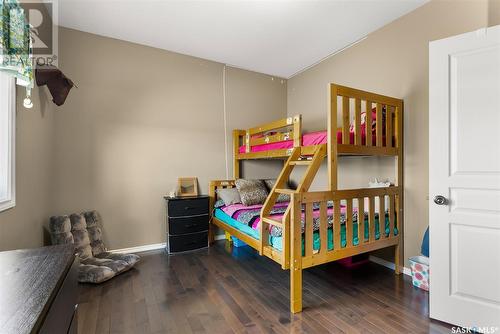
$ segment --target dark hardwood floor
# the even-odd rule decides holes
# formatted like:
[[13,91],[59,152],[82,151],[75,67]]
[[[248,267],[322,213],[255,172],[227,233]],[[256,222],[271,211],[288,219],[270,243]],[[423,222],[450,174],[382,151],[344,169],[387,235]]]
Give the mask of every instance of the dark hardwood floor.
[[227,247],[224,241],[218,241],[215,246],[207,250],[169,257],[162,251],[143,253],[141,262],[134,269],[100,285],[80,285],[78,320],[79,333],[306,333],[450,333],[450,329],[443,324],[428,320],[428,293],[412,287],[410,278],[403,275],[397,276],[390,270],[372,263],[352,271],[334,263],[309,269],[304,272],[304,311],[295,315],[289,314],[289,272],[281,270],[280,266],[247,247],[231,249]]

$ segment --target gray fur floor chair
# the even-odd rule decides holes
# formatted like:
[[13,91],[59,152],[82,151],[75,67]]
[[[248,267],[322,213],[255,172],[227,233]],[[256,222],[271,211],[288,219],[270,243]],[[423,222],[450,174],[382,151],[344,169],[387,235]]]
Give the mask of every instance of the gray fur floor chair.
[[102,240],[102,228],[100,217],[96,210],[77,214],[50,217],[49,230],[51,236],[52,244],[66,244],[71,243],[75,245],[75,249],[80,261],[79,273],[78,278],[79,282],[92,283],[101,283],[131,268],[139,261],[140,257],[134,254],[121,254],[108,252]]

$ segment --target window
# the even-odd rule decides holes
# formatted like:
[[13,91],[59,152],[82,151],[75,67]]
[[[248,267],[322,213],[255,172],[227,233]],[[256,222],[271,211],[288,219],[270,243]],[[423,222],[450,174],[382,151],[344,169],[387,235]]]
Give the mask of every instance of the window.
[[15,166],[14,162],[15,156],[15,85],[14,78],[4,73],[0,72],[0,211],[2,211],[15,206]]

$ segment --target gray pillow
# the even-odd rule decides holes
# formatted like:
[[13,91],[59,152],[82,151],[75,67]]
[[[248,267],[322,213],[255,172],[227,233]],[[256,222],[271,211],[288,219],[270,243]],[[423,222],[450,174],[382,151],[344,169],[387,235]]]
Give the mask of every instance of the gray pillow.
[[241,198],[241,202],[246,206],[258,204],[263,204],[268,196],[268,192],[262,180],[257,180],[237,179],[235,182],[236,186]]
[[221,189],[217,189],[217,194],[219,198],[223,200],[225,205],[237,204],[242,202],[237,188],[219,188]]
[[[290,195],[286,194],[279,194],[277,198],[276,203],[287,202],[291,201],[290,200]],[[276,184],[276,179],[265,179],[267,180],[263,180],[269,192],[271,191],[274,186],[275,182]],[[290,188],[287,182],[284,187],[284,189],[290,189]]]
[[75,250],[80,259],[84,259],[92,257],[92,250],[90,246],[90,241],[88,233],[86,227],[86,222],[84,216],[80,214],[72,214],[69,216],[71,224],[71,232],[73,236],[75,246]]
[[106,248],[102,240],[102,234],[100,218],[98,212],[94,210],[94,211],[83,212],[83,216],[84,215],[87,227],[87,231],[89,236],[91,249],[94,256],[106,251]]
[[95,258],[89,258],[80,263],[79,267],[78,276],[78,281],[82,283],[100,283],[108,280],[112,278],[116,275],[114,271],[111,268],[93,263],[87,265],[86,262],[89,262]]
[[126,269],[128,269],[132,267],[140,260],[140,256],[139,256],[135,254],[124,254],[118,253],[104,252],[95,257],[102,259],[106,259],[116,261],[121,261],[126,263],[127,267]]
[[54,216],[50,218],[49,227],[51,238],[52,244],[73,244],[74,242],[73,236],[71,232],[71,224],[69,216],[65,215],[66,216]]
[[81,264],[79,268],[79,282],[94,283],[101,283],[113,277],[118,274],[128,270],[134,266],[140,259],[139,255],[131,254],[124,254],[105,252],[103,252],[94,257],[81,260]]

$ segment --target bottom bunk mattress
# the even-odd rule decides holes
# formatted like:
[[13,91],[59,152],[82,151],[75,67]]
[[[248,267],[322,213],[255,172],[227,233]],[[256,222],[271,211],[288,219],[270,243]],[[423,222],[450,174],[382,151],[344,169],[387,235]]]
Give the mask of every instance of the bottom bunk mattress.
[[[222,206],[214,210],[214,216],[224,223],[257,240],[260,238],[260,213],[261,205],[249,206],[244,206],[240,204],[233,204],[235,205]],[[313,248],[317,252],[320,248],[319,221],[319,207],[315,207],[313,213]],[[280,228],[272,226],[269,232],[269,244],[276,249],[281,251],[283,246],[283,240]],[[328,250],[334,250],[333,230],[332,226],[333,218],[333,211],[330,204],[327,211],[329,226],[327,230]],[[345,207],[341,205],[341,247],[346,247]],[[357,210],[353,209],[353,245],[359,245],[358,231]],[[289,203],[279,203],[272,209],[273,218],[280,219]],[[375,213],[375,239],[380,239],[379,217],[379,213]],[[387,211],[385,214],[384,232],[387,237],[390,232],[390,223]],[[365,218],[364,239],[369,240],[368,212],[366,213]],[[304,255],[304,235],[302,238],[302,252]],[[302,217],[302,233],[304,230],[304,217]],[[397,226],[394,230],[394,235],[398,234]],[[395,214],[395,222],[397,220]]]

